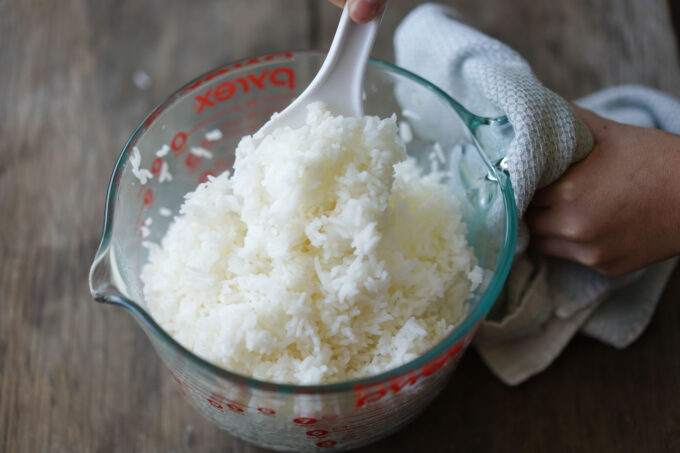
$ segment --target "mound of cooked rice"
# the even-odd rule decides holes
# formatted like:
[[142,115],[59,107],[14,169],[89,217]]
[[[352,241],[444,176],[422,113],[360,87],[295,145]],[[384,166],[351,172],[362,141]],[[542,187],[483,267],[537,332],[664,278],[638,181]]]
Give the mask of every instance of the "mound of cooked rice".
[[441,174],[421,175],[414,161],[407,158],[395,118],[381,119],[374,117],[353,118],[333,115],[323,104],[310,105],[306,125],[298,129],[281,128],[264,137],[244,137],[238,146],[233,176],[228,171],[200,185],[187,198],[160,245],[152,248],[142,274],[146,304],[154,317],[176,340],[200,356],[226,369],[267,381],[308,384],[351,379],[373,375],[412,360],[436,344],[464,316],[469,292],[482,276],[465,239],[466,231],[450,189],[441,182]]

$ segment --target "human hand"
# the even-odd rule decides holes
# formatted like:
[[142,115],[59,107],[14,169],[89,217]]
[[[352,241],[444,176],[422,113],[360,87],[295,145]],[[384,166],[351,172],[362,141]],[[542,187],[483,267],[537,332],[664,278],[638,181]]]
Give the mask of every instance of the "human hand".
[[531,245],[545,254],[578,262],[608,275],[618,275],[634,271],[658,261],[680,254],[680,140],[680,136],[653,129],[625,125],[605,119],[589,111],[575,107],[576,113],[587,125],[594,137],[594,149],[584,160],[571,166],[556,182],[536,192],[525,217],[531,233]]
[[[357,23],[366,23],[377,17],[384,7],[387,0],[349,0],[350,3],[349,10],[350,17]],[[334,4],[340,7],[344,6],[346,0],[329,0]]]

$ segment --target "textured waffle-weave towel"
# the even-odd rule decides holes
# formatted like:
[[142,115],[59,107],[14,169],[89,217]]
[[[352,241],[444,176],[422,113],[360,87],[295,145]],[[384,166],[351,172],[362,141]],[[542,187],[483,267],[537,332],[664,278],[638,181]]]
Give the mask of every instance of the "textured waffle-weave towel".
[[[453,9],[428,2],[413,10],[398,27],[394,38],[396,63],[429,80],[450,94],[475,114],[488,116],[507,115],[516,135],[509,147],[505,161],[516,197],[517,215],[521,218],[535,191],[555,181],[571,164],[584,158],[593,147],[592,136],[564,99],[542,85],[520,55],[505,45],[457,21]],[[608,277],[575,263],[525,253],[529,238],[525,227],[520,223],[517,255],[504,292],[476,339],[477,348],[487,365],[505,382],[513,386],[548,367],[578,331],[582,332],[618,348],[623,348],[636,339],[648,324],[676,259],[668,260],[632,274],[619,277]],[[680,133],[680,101],[655,90],[639,86],[620,86],[601,91],[575,102],[580,105],[617,121]]]

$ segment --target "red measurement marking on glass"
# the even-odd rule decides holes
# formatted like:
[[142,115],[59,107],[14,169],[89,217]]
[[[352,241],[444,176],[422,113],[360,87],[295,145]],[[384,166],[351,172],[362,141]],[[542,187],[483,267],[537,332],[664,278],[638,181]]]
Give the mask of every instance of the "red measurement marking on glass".
[[151,168],[151,172],[152,174],[156,174],[160,172],[162,165],[163,161],[161,157],[156,157],[153,162]]
[[144,194],[143,201],[144,205],[148,206],[153,204],[154,198],[152,189],[148,188],[146,190]]
[[192,172],[196,170],[200,165],[201,161],[201,157],[195,155],[191,153],[189,153],[186,158],[185,161],[185,165],[190,172]]
[[294,54],[291,52],[286,52],[284,53],[277,53],[268,55],[262,58],[253,58],[243,62],[238,62],[228,67],[224,67],[216,70],[190,84],[182,90],[182,94],[190,91],[220,75],[227,73],[232,69],[236,69],[245,66],[272,60],[279,57],[288,58],[292,58]]
[[324,448],[329,448],[335,446],[337,443],[337,441],[331,440],[323,440],[325,441],[321,441],[315,444],[317,447]]
[[[179,157],[186,149],[186,144],[189,136],[208,123],[213,121],[218,118],[234,111],[240,110],[243,106],[237,105],[232,108],[225,110],[217,114],[201,123],[187,132],[178,132],[171,141],[171,148],[175,157]],[[206,149],[210,149],[222,142],[243,136],[245,132],[237,132],[228,136],[223,136],[220,140],[210,141],[204,138],[200,141],[200,146]],[[219,129],[225,129],[238,124],[244,121],[244,117],[240,117],[227,122],[219,126]]]
[[171,148],[176,158],[184,151],[184,147],[186,143],[187,139],[187,134],[183,132],[178,132],[171,141]]
[[299,425],[311,425],[316,423],[317,421],[316,419],[307,417],[301,417],[293,419],[293,422]]
[[[236,413],[243,414],[248,407],[247,405],[227,398],[217,393],[213,392],[206,397],[206,400],[214,407],[223,410],[225,407],[231,411]],[[197,392],[201,393],[200,390]]]
[[440,369],[452,359],[458,359],[465,345],[465,338],[456,343],[448,350],[426,363],[418,370],[411,372],[404,376],[399,376],[392,378],[386,382],[382,382],[368,387],[364,387],[359,385],[355,386],[356,407],[362,407],[369,403],[378,401],[384,397],[390,392],[395,394],[399,392],[407,386],[412,386],[420,379],[431,375]]
[[223,406],[217,400],[212,398],[213,397],[208,397],[210,398],[207,398],[208,403],[215,408],[223,412]]
[[336,414],[325,414],[327,415],[323,415],[321,419],[325,421],[332,420],[334,420],[338,418],[338,415]]
[[198,183],[201,184],[208,181],[208,177],[211,176],[215,177],[216,176],[214,172],[210,170],[209,170],[202,172],[198,180]]
[[233,403],[229,403],[225,405],[228,407],[232,412],[243,414],[241,413],[244,413],[244,409],[240,407]]
[[389,387],[395,394],[407,386],[413,386],[417,381],[420,377],[413,371],[409,371],[406,375],[400,376],[395,376],[389,380]]
[[237,413],[241,414],[245,412],[245,409],[239,403],[230,400],[216,393],[211,393],[206,399],[210,405],[223,412],[225,407],[231,411]]
[[[136,231],[141,235],[141,230],[138,230],[138,227],[140,224],[142,214],[146,208],[152,205],[154,200],[153,193],[152,189],[148,188],[144,191],[143,200],[143,204],[140,208],[135,224],[134,229]],[[140,195],[145,186],[142,186],[137,196],[139,198]],[[139,256],[139,249],[138,251],[138,258]]]
[[292,90],[295,88],[295,72],[290,67],[281,67],[271,70],[267,69],[262,71],[257,74],[253,73],[237,78],[232,81],[225,81],[214,87],[209,88],[202,93],[194,97],[195,103],[191,106],[197,115],[201,114],[206,108],[214,107],[219,103],[226,102],[233,98],[238,92],[249,93],[252,88],[260,90],[266,89],[268,85],[279,86],[286,86]]
[[268,55],[263,58],[264,61],[270,61],[273,59],[279,57],[290,58],[294,57],[292,52],[286,52],[284,53],[276,53]]
[[273,409],[262,407],[258,407],[257,410],[260,414],[271,416],[276,414],[276,410],[275,412]]
[[307,431],[306,434],[307,436],[320,438],[326,436],[329,432],[329,431],[321,429],[317,429],[315,430]]

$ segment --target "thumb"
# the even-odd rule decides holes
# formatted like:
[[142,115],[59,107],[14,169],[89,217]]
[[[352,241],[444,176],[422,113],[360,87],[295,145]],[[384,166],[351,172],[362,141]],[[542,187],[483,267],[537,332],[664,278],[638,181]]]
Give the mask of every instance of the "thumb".
[[349,13],[351,18],[356,22],[361,23],[365,23],[370,21],[379,15],[386,3],[386,0],[349,0]]

